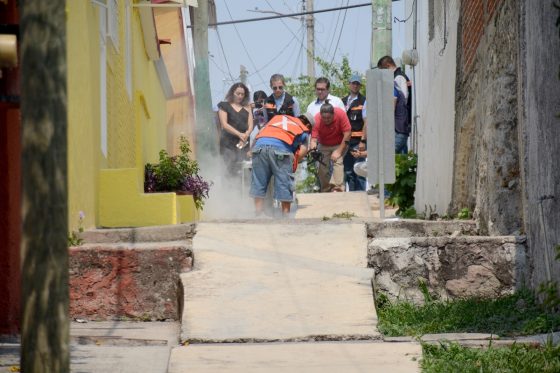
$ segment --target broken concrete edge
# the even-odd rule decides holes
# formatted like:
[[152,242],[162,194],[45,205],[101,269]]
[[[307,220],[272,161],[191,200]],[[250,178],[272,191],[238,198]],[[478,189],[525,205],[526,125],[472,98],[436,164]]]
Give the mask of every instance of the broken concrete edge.
[[314,335],[285,338],[239,338],[223,339],[181,338],[181,345],[192,344],[216,344],[218,343],[223,344],[246,343],[279,343],[302,342],[329,342],[352,341],[382,341],[381,335],[377,334],[372,334],[370,335]]
[[85,244],[92,243],[134,243],[157,242],[191,241],[196,233],[196,223],[183,224],[159,226],[140,227],[130,228],[104,228],[88,230],[78,234]]
[[379,237],[375,237],[369,240],[370,244],[375,243],[381,243],[402,242],[402,240],[407,240],[409,244],[413,244],[420,247],[443,246],[451,244],[463,244],[467,245],[476,244],[506,244],[510,243],[515,244],[525,244],[527,240],[525,236],[472,236],[466,235],[464,236],[431,236],[427,237],[423,236],[401,236]]
[[241,219],[218,219],[206,220],[199,223],[202,224],[206,223],[219,224],[245,224],[247,223],[252,224],[275,225],[313,225],[318,223],[338,225],[341,224],[364,224],[371,222],[371,218],[360,217],[342,218],[333,218],[331,215],[319,218],[263,218]]
[[180,278],[181,273],[191,271],[193,264],[193,252],[190,245],[171,243],[171,242],[160,244],[155,243],[133,244],[91,244],[69,248],[70,315],[73,318],[97,321],[109,320],[116,321],[153,321],[180,320],[182,315],[183,301],[183,288]]
[[449,235],[470,236],[478,236],[478,232],[475,220],[446,220],[436,221],[409,219],[399,219],[399,220],[367,222],[366,229],[368,238],[385,237],[409,237],[432,236],[445,236]]

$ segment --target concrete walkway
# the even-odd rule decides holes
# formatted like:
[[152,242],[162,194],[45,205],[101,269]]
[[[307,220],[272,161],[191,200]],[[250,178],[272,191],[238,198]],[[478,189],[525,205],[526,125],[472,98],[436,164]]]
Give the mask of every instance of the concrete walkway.
[[[195,263],[193,271],[181,275],[186,294],[180,338],[185,345],[172,349],[168,372],[348,372],[380,371],[401,372],[417,372],[421,348],[417,343],[383,344],[376,328],[377,320],[371,284],[372,270],[367,268],[366,257],[367,240],[363,218],[372,217],[365,192],[298,196],[299,204],[296,219],[200,223],[193,244]],[[320,219],[341,212],[353,212],[359,219]]]

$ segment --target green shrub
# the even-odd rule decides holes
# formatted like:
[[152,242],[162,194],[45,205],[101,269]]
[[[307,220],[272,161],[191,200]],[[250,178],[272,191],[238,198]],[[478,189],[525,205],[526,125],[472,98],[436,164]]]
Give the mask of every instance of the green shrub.
[[388,201],[393,206],[397,206],[399,207],[396,213],[399,216],[403,216],[404,214],[411,215],[411,211],[406,211],[414,205],[414,195],[416,183],[417,155],[410,152],[407,154],[395,154],[395,167],[396,179],[395,183],[387,185],[386,188],[390,194]]

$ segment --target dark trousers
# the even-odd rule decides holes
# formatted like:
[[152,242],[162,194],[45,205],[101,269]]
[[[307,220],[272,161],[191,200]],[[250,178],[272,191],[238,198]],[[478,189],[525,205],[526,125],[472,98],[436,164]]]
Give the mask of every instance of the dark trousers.
[[364,161],[366,158],[356,158],[352,155],[350,151],[353,147],[357,147],[357,144],[352,145],[351,142],[349,150],[345,155],[343,161],[344,168],[345,180],[348,185],[348,191],[365,191],[366,187],[366,179],[363,177],[357,175],[354,171],[354,164],[357,162]]

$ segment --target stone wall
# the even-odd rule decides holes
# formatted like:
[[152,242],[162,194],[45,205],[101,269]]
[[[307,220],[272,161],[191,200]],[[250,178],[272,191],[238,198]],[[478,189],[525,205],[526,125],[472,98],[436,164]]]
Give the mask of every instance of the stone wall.
[[[454,171],[451,213],[467,207],[474,211],[481,234],[498,235],[519,234],[523,228],[519,151],[518,110],[518,85],[519,3],[510,1],[488,3],[480,1],[482,8],[470,10],[465,4],[461,9],[460,34],[458,49]],[[484,21],[482,29],[471,25],[480,25],[479,21],[472,21],[477,17]],[[477,53],[472,57],[473,49]]]
[[419,281],[425,282],[430,292],[444,299],[470,297],[496,297],[511,293],[526,284],[527,275],[525,238],[519,237],[441,236],[443,237],[389,237],[373,238],[368,245],[368,267],[375,268],[374,289],[388,295],[390,299],[406,299],[419,303],[423,303],[423,296],[419,286]]

